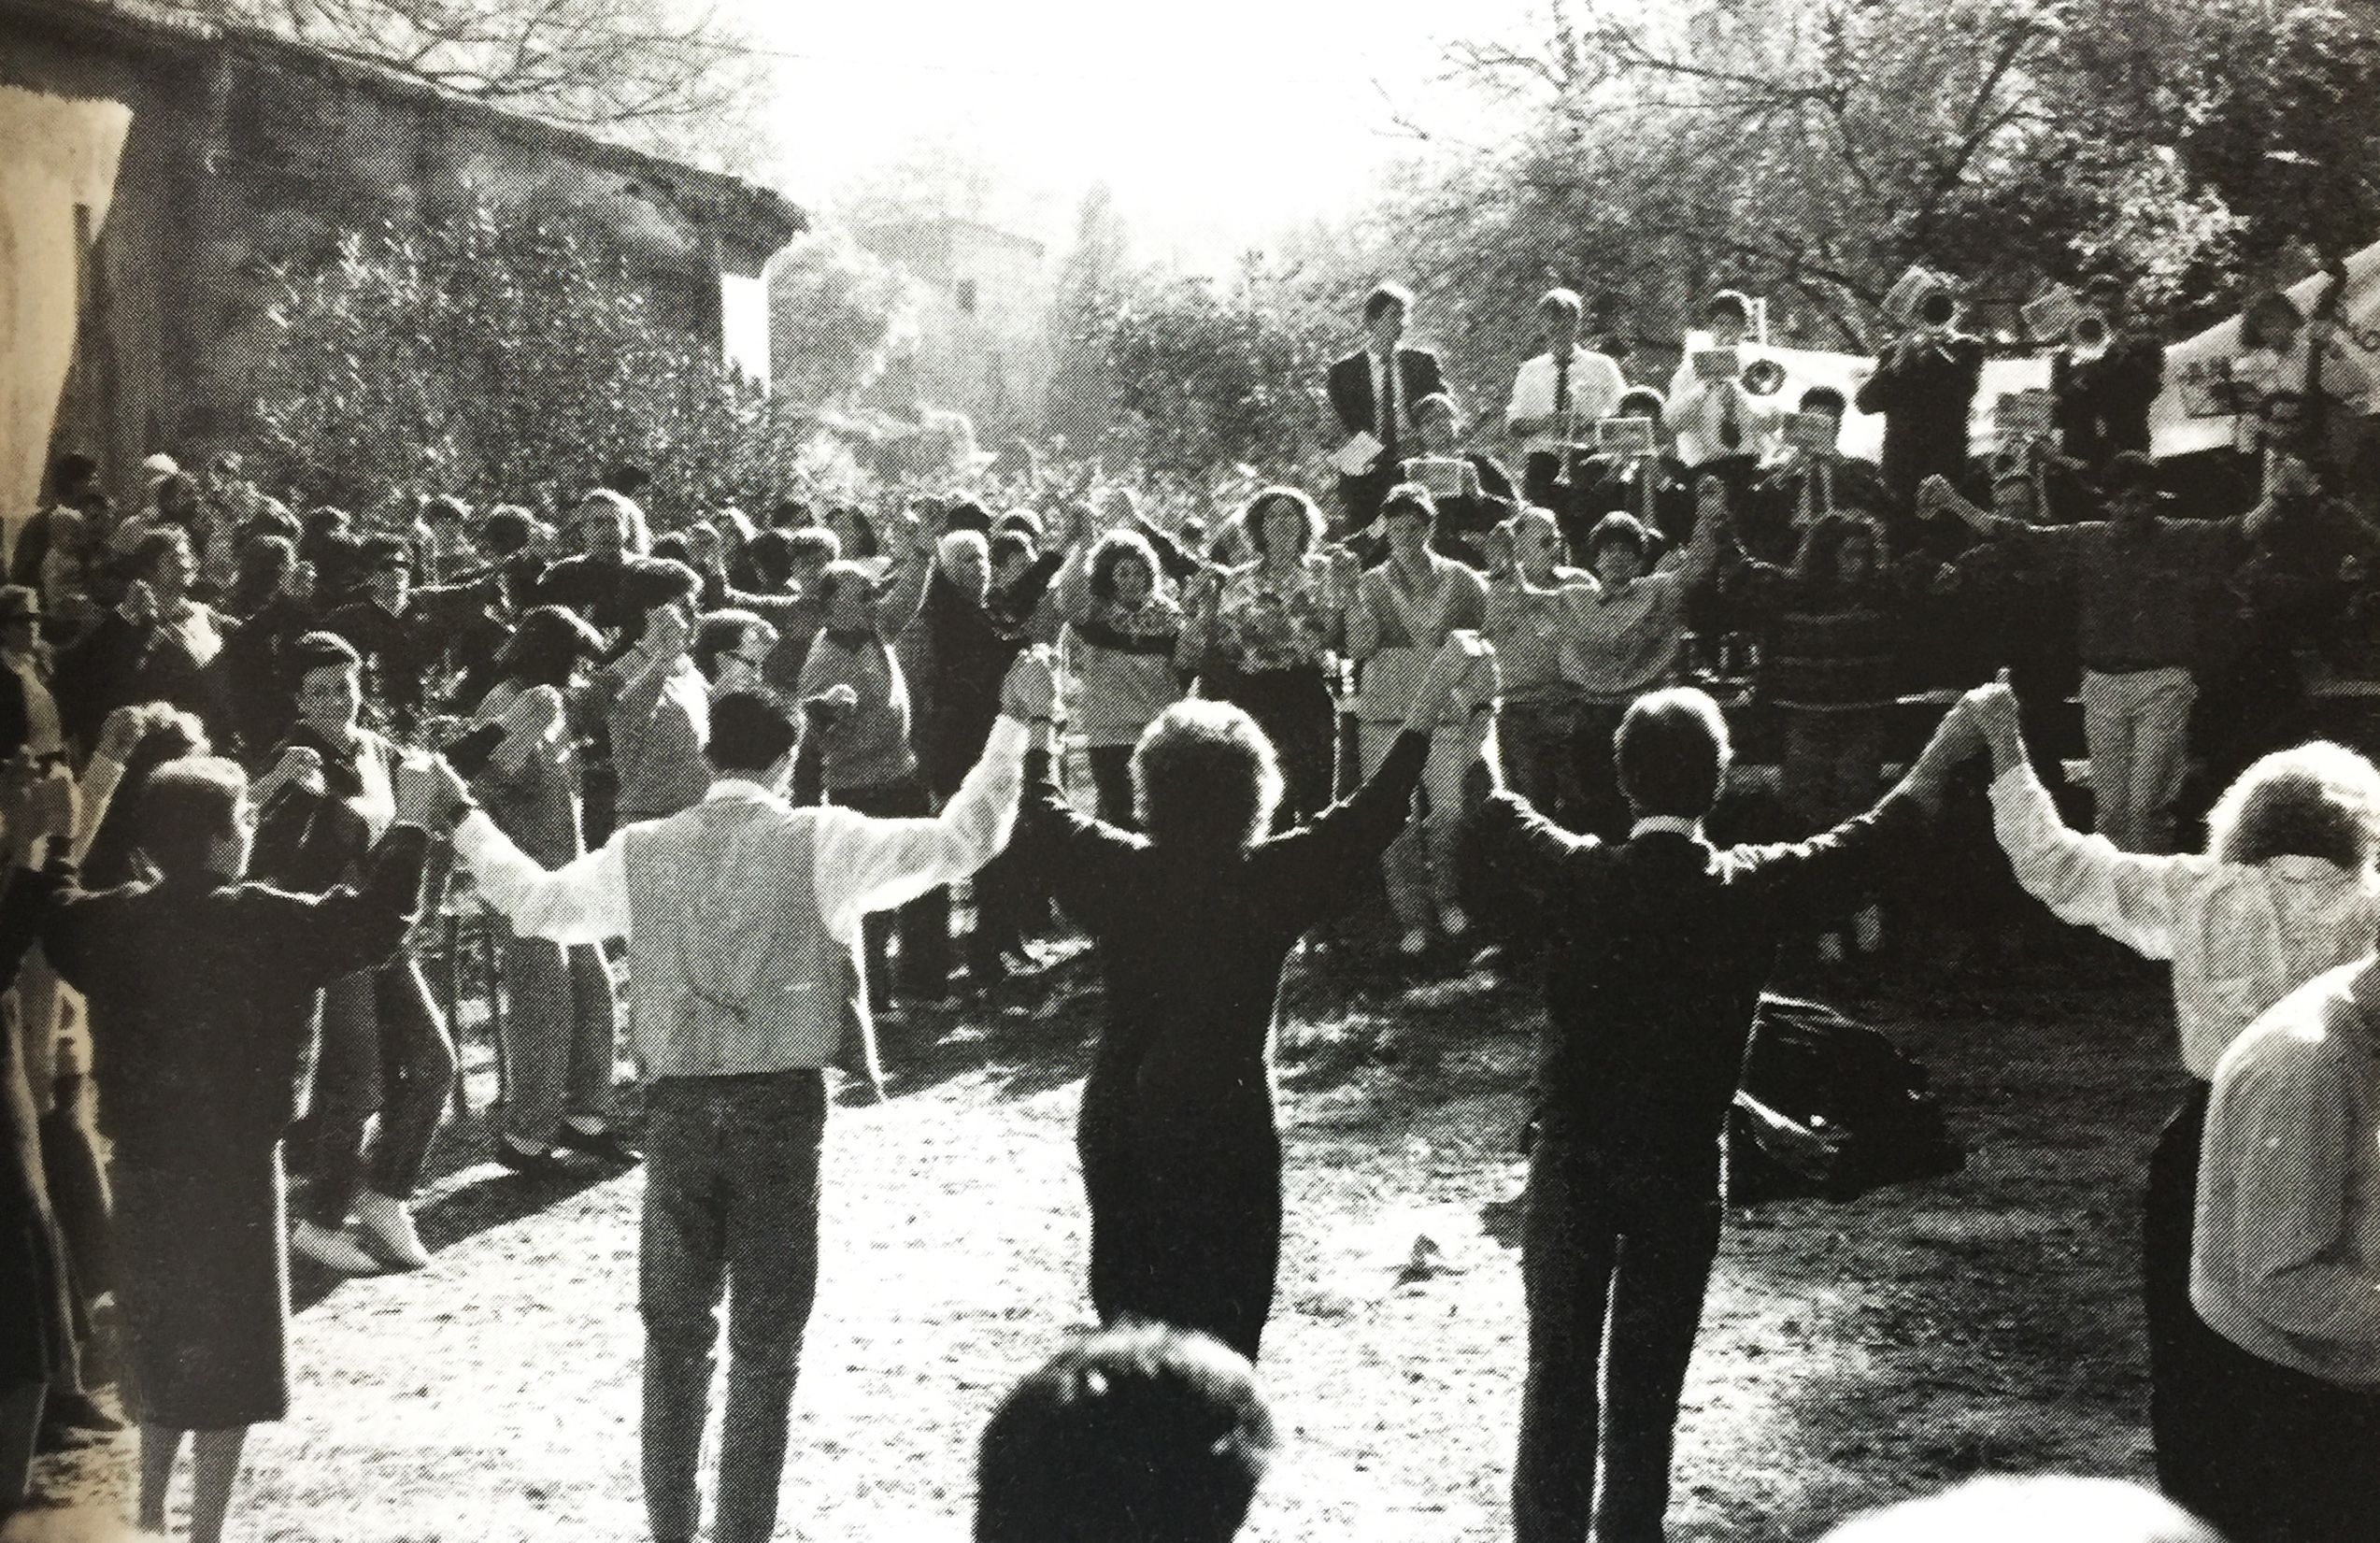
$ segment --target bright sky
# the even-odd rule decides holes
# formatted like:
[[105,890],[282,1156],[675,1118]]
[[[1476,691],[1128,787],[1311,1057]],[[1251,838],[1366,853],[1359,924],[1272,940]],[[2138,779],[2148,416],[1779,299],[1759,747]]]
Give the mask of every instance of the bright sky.
[[894,160],[918,137],[955,136],[975,147],[1042,206],[1043,235],[1062,245],[1083,190],[1098,179],[1109,184],[1133,232],[1136,255],[1212,264],[1292,222],[1349,208],[1382,166],[1413,149],[1393,128],[1394,108],[1461,130],[1465,98],[1432,82],[1448,36],[1506,36],[1528,23],[1530,0],[1385,0],[1318,6],[1302,0],[1196,0],[1141,8],[1102,0],[1000,5],[979,0],[835,0],[770,10],[757,22],[775,48],[812,56],[784,63],[778,119],[791,193],[816,205],[852,176]]

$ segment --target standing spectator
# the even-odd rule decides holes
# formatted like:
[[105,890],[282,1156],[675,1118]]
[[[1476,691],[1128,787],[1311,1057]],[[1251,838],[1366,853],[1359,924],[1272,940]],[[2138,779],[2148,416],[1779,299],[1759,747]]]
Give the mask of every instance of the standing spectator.
[[1070,1344],[1008,1392],[981,1434],[976,1468],[975,1543],[1227,1543],[1237,1535],[1276,1449],[1275,1422],[1250,1364],[1206,1336],[1152,1324],[1111,1330]]
[[1138,829],[1129,769],[1133,748],[1150,722],[1183,693],[1185,620],[1180,607],[1162,587],[1157,555],[1144,536],[1129,528],[1111,531],[1087,548],[1088,523],[1079,527],[1055,585],[1057,609],[1067,626],[1067,656],[1077,683],[1075,714],[1087,749],[1099,819],[1124,830]]
[[[1359,752],[1367,777],[1394,748],[1425,672],[1451,634],[1483,627],[1488,589],[1476,571],[1430,549],[1436,513],[1428,491],[1407,483],[1390,492],[1380,513],[1390,550],[1390,560],[1361,577],[1347,621],[1347,652],[1361,664]],[[1423,805],[1384,853],[1382,865],[1391,907],[1402,930],[1399,950],[1411,959],[1428,950],[1432,922],[1456,940],[1469,933],[1469,920],[1458,900],[1453,846],[1461,802],[1461,778],[1475,758],[1466,740],[1475,731],[1467,722],[1438,722],[1422,782]]]
[[[657,1543],[693,1539],[701,1521],[697,1482],[723,1289],[729,1299],[727,1396],[719,1460],[719,1543],[763,1543],[775,1534],[795,1371],[818,1282],[820,1149],[828,1103],[824,1070],[856,1023],[858,1051],[873,1076],[877,1064],[870,1017],[844,993],[861,945],[861,918],[966,875],[1004,843],[1012,824],[1027,728],[1010,720],[990,733],[984,757],[935,819],[878,821],[834,807],[793,808],[783,799],[800,733],[788,708],[760,696],[723,698],[707,752],[719,775],[703,803],[665,821],[623,827],[599,850],[550,874],[522,856],[483,815],[463,819],[454,838],[487,898],[523,935],[572,945],[627,938],[633,1030],[648,1083],[647,1175],[638,1299],[645,1324],[643,1468],[649,1528]],[[468,798],[449,777],[449,815],[462,814]],[[1046,680],[1033,712],[1048,710]]]
[[43,929],[45,950],[91,1005],[105,1130],[112,1144],[126,1394],[141,1431],[138,1526],[164,1533],[167,1488],[185,1432],[193,1433],[192,1540],[216,1543],[221,1535],[249,1425],[288,1416],[288,1296],[280,1144],[303,1096],[305,1061],[319,992],[331,980],[366,970],[399,948],[419,909],[426,846],[419,828],[401,822],[373,848],[356,883],[310,898],[246,881],[254,819],[243,772],[227,760],[173,762],[150,777],[138,805],[139,843],[163,877],[89,895],[69,889]]
[[1242,707],[1256,721],[1278,754],[1286,787],[1279,815],[1290,823],[1318,812],[1330,802],[1333,782],[1335,705],[1331,684],[1330,652],[1343,641],[1346,604],[1355,583],[1352,553],[1321,551],[1322,521],[1311,499],[1295,488],[1272,487],[1256,493],[1239,519],[1256,553],[1254,562],[1201,579],[1189,609],[1190,653],[1199,664],[1199,694]]
[[1521,1243],[1529,1362],[1513,1482],[1514,1532],[1518,1543],[1660,1538],[1668,1500],[1674,1428],[1724,1216],[1723,1139],[1760,995],[1774,968],[1780,938],[1846,898],[1940,801],[1945,778],[1974,739],[1961,713],[1950,714],[1902,786],[1869,813],[1800,845],[1713,849],[1701,828],[1722,789],[1732,750],[1717,704],[1698,690],[1672,689],[1638,698],[1622,720],[1614,752],[1636,824],[1624,844],[1569,835],[1501,789],[1471,820],[1482,872],[1537,903],[1557,942],[1546,953],[1546,1022],[1536,1073],[1541,1133],[1532,1149]]
[[1366,470],[1340,476],[1339,492],[1347,532],[1368,528],[1413,441],[1413,405],[1447,391],[1438,357],[1429,350],[1399,346],[1413,305],[1413,293],[1402,284],[1383,283],[1369,293],[1362,306],[1362,320],[1368,335],[1364,347],[1333,363],[1327,373],[1327,396],[1343,432],[1351,437],[1367,434],[1379,447]]
[[[557,1147],[625,1166],[638,1159],[611,1127],[618,1019],[613,984],[600,949],[524,936],[506,923],[501,951],[506,1008],[501,1022],[506,1098],[494,1155],[514,1171],[549,1178],[562,1173]],[[561,868],[583,856],[577,717],[585,712],[588,693],[581,669],[602,652],[602,640],[590,624],[562,607],[543,606],[525,612],[503,658],[504,678],[478,706],[475,720],[486,755],[472,782],[491,819],[523,853],[545,867]]]
[[250,538],[238,574],[225,601],[226,618],[234,626],[217,664],[227,720],[244,763],[258,763],[284,736],[291,723],[291,696],[281,672],[281,651],[294,638],[314,629],[315,616],[306,575],[301,571],[293,545],[282,536],[260,536]]
[[774,528],[759,533],[746,549],[757,580],[750,591],[732,586],[726,592],[728,603],[763,617],[777,629],[777,640],[763,666],[762,679],[769,689],[786,696],[795,690],[808,650],[823,621],[823,607],[819,595],[819,575],[840,556],[834,534],[814,525],[791,530]]
[[545,571],[536,599],[571,607],[607,636],[632,630],[643,614],[622,593],[625,558],[646,554],[652,540],[642,510],[631,498],[606,488],[588,493],[572,512],[571,524],[581,543],[580,554],[556,562]]
[[2213,1514],[2207,1483],[2240,1434],[2220,1374],[2221,1353],[2188,1301],[2193,1219],[2210,1086],[2228,1048],[2258,1016],[2304,982],[2358,956],[2380,925],[2380,773],[2357,753],[2319,742],[2266,757],[2232,784],[2210,814],[2205,855],[2160,856],[2121,852],[2103,838],[2068,831],[2029,761],[2014,699],[2004,686],[1970,693],[1992,750],[1994,824],[2018,882],[2066,922],[2097,929],[2147,958],[2172,961],[2174,1016],[2189,1086],[2152,1152],[2143,1209],[2142,1272],[2151,1383],[2150,1422],[2159,1478],[2169,1495]]
[[1412,690],[1406,730],[1358,793],[1296,830],[1267,836],[1282,781],[1269,745],[1249,715],[1225,703],[1177,703],[1155,721],[1135,750],[1134,777],[1147,834],[1134,836],[1076,814],[1058,788],[1046,738],[1032,752],[1016,846],[1050,881],[1059,902],[1093,935],[1106,988],[1106,1016],[1081,1106],[1076,1139],[1091,1221],[1090,1293],[1104,1323],[1136,1318],[1209,1333],[1251,1360],[1257,1356],[1276,1289],[1282,1214],[1281,1161],[1271,1061],[1285,960],[1303,934],[1343,903],[1357,879],[1403,827],[1440,721],[1468,718],[1456,693],[1478,681],[1479,643],[1448,642]]
[[305,519],[305,534],[299,547],[299,557],[314,571],[314,592],[319,605],[327,610],[348,603],[358,586],[363,561],[362,538],[353,532],[351,519],[346,511],[326,506],[312,510]]
[[699,579],[681,563],[639,557],[624,564],[619,593],[639,616],[633,646],[603,672],[608,699],[605,716],[618,780],[617,823],[661,818],[697,804],[710,779],[703,753],[709,731],[709,684],[690,658]]
[[2205,589],[2233,568],[2272,517],[2270,505],[2230,521],[2191,521],[2167,517],[2153,464],[2146,456],[2126,451],[2111,460],[2105,480],[2108,519],[2072,525],[2038,526],[1982,514],[1946,493],[1946,483],[1930,481],[1928,497],[1965,518],[1978,532],[2072,581],[2079,598],[2078,643],[2084,670],[2081,691],[2091,765],[2096,830],[2122,850],[2155,853],[2172,850],[2173,805],[2179,792],[2199,650],[2196,621]]
[[[1487,564],[1484,549],[1487,534],[1517,511],[1517,489],[1508,472],[1489,454],[1460,450],[1460,416],[1452,396],[1438,393],[1415,404],[1417,457],[1459,464],[1460,486],[1450,491],[1431,490],[1437,513],[1432,538],[1433,550],[1484,571]],[[1416,465],[1411,458],[1401,468],[1400,480],[1416,480],[1430,468]]]
[[1524,361],[1518,370],[1504,421],[1507,435],[1521,441],[1525,501],[1561,515],[1571,513],[1561,479],[1573,445],[1591,436],[1595,421],[1614,413],[1627,384],[1615,360],[1578,343],[1584,310],[1579,296],[1568,288],[1548,291],[1538,303],[1537,315],[1546,351]]
[[8,579],[17,584],[39,588],[44,582],[46,562],[52,548],[53,535],[61,521],[80,525],[88,519],[91,507],[106,500],[97,462],[88,454],[73,450],[57,456],[50,470],[50,501],[19,526],[9,558]]
[[[327,981],[310,1111],[301,1139],[308,1188],[291,1246],[321,1266],[346,1274],[375,1273],[385,1264],[417,1270],[429,1263],[409,1209],[458,1070],[456,1053],[416,960],[401,952],[394,959]],[[286,673],[296,688],[297,719],[268,773],[252,789],[260,813],[253,864],[260,879],[297,894],[323,894],[358,870],[395,821],[395,747],[361,722],[362,661],[350,645],[332,633],[313,633],[294,640],[286,652]],[[362,1226],[361,1240],[345,1231],[350,1213]]]
[[2217,1065],[2206,1118],[2190,1283],[2191,1304],[2216,1334],[2221,1353],[2207,1369],[2220,1389],[2219,1435],[2203,1449],[2210,1467],[2198,1507],[2239,1543],[2319,1543],[2359,1536],[2373,1521],[2373,1476],[2380,1471],[2380,959],[2368,952],[2307,982],[2263,1014],[2235,1040]]
[[2090,285],[2087,296],[2099,309],[2102,326],[2098,340],[2071,336],[2052,354],[2050,389],[2055,401],[2055,419],[2061,452],[2095,474],[2117,452],[2150,450],[2149,410],[2164,386],[2165,349],[2154,336],[2133,330],[2125,312],[2125,287],[2110,279]]
[[1665,398],[1651,387],[1632,387],[1621,393],[1612,416],[1646,420],[1653,437],[1648,450],[1616,448],[1601,450],[1573,462],[1573,486],[1556,489],[1555,504],[1543,506],[1557,512],[1565,545],[1573,554],[1583,554],[1595,523],[1606,513],[1628,513],[1658,537],[1664,550],[1689,539],[1697,505],[1694,485],[1675,453],[1675,443],[1664,424]]
[[1985,350],[1983,339],[1956,330],[1957,303],[1946,288],[1934,287],[1917,298],[1914,329],[1887,347],[1855,397],[1859,410],[1886,418],[1880,468],[1887,486],[1900,498],[1911,498],[1929,476],[1959,479],[1968,463],[1971,406],[1980,383]]
[[727,694],[769,690],[762,676],[765,663],[778,642],[777,629],[753,611],[736,607],[710,611],[701,616],[689,655],[707,682],[712,700]]
[[1580,795],[1572,742],[1578,693],[1561,674],[1560,658],[1571,602],[1561,590],[1590,581],[1589,574],[1560,564],[1561,538],[1555,518],[1545,509],[1529,507],[1490,536],[1491,575],[1485,609],[1484,632],[1496,650],[1502,673],[1503,708],[1498,721],[1499,754],[1510,785],[1535,807],[1575,820]]
[[880,539],[876,526],[863,510],[854,506],[844,505],[834,507],[828,515],[827,529],[837,538],[841,558],[872,565],[883,555]]
[[67,733],[84,744],[92,744],[106,715],[119,706],[160,700],[200,716],[213,726],[223,715],[210,669],[223,645],[223,625],[213,608],[189,595],[197,570],[188,536],[177,528],[144,536],[131,555],[132,579],[121,603],[103,615],[96,628],[61,661],[55,691]]
[[449,648],[484,616],[501,592],[493,576],[461,586],[415,587],[416,548],[399,536],[379,535],[363,542],[364,594],[324,617],[322,629],[346,638],[363,661],[366,698],[395,734],[408,737],[425,715],[439,708],[446,695],[445,663]]

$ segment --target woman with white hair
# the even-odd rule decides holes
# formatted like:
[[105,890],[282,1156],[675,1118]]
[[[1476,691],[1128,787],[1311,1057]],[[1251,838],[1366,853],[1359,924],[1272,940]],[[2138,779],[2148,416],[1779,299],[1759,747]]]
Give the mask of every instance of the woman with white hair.
[[1279,1255],[1281,1150],[1273,1103],[1273,1063],[1283,964],[1298,938],[1341,900],[1404,827],[1439,722],[1459,695],[1481,709],[1493,694],[1491,652],[1475,634],[1457,633],[1442,646],[1416,689],[1402,736],[1358,793],[1303,825],[1267,837],[1285,781],[1273,743],[1245,708],[1211,701],[1178,702],[1158,717],[1139,741],[1131,765],[1142,829],[1138,836],[1076,813],[1056,783],[1047,742],[1030,751],[1013,850],[1025,856],[1098,947],[1106,987],[1106,1019],[1083,1097],[1076,1138],[1091,1219],[1090,1293],[1103,1322],[1133,1317],[1206,1332],[1253,1361],[1271,1306]]
[[2169,1495],[2204,1510],[2198,1490],[2213,1465],[2202,1455],[2225,1440],[2222,1389],[2202,1377],[2214,1334],[2192,1309],[2188,1294],[2198,1166],[2211,1081],[2224,1051],[2259,1015],[2301,985],[2367,952],[2380,921],[2380,772],[2359,752],[2320,741],[2265,755],[2231,784],[2210,813],[2204,854],[2150,855],[2123,852],[2103,837],[2068,830],[2027,757],[2013,692],[1986,686],[1968,697],[1992,747],[1995,826],[2019,883],[2066,922],[2095,928],[2148,959],[2171,961],[2181,1060],[2192,1082],[2151,1158],[2144,1219],[2144,1301],[2149,1332],[2152,1430],[2160,1481]]

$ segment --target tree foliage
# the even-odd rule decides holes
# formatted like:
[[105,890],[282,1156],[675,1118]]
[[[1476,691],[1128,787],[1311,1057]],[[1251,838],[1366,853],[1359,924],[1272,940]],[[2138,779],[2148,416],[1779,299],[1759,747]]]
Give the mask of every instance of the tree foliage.
[[633,281],[561,228],[510,221],[482,208],[460,220],[396,222],[343,236],[326,261],[287,264],[277,271],[276,347],[262,365],[250,440],[263,481],[306,499],[361,509],[432,493],[557,506],[591,485],[613,464],[632,461],[653,473],[649,501],[667,511],[761,496],[804,454],[804,429],[790,407],[722,365],[704,340],[665,322]]
[[773,384],[777,393],[807,409],[843,404],[878,379],[891,357],[917,345],[918,302],[912,279],[858,246],[843,229],[826,226],[800,238],[773,260],[768,274]]

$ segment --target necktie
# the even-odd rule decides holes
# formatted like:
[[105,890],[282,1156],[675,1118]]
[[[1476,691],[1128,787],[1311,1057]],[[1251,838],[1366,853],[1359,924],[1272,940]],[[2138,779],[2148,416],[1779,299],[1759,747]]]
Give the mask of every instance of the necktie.
[[1571,354],[1566,351],[1557,357],[1553,403],[1553,415],[1556,423],[1555,434],[1566,439],[1569,435],[1570,384]]
[[1383,359],[1381,404],[1378,418],[1380,430],[1379,436],[1384,447],[1383,459],[1392,471],[1399,459],[1397,452],[1399,421],[1397,367],[1395,354],[1391,351]]
[[1732,387],[1723,385],[1723,415],[1718,436],[1722,449],[1732,455],[1741,449],[1743,438],[1742,427],[1738,418]]

